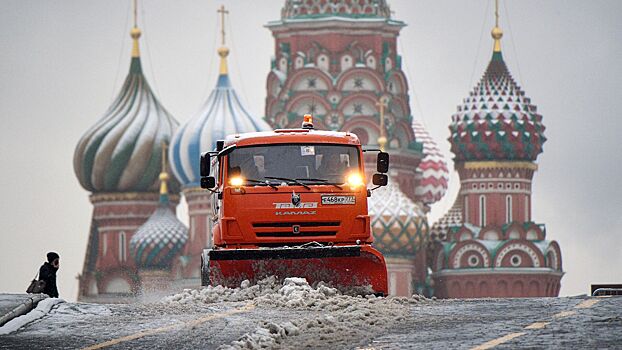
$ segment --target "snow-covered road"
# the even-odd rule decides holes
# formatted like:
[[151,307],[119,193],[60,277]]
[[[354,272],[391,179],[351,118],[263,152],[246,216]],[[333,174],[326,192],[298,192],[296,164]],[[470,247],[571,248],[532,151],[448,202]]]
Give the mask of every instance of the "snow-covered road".
[[73,303],[58,304],[47,315],[11,334],[0,337],[0,348],[131,348],[136,349],[173,348],[233,349],[278,348],[346,349],[465,348],[498,346],[510,348],[531,347],[583,347],[620,348],[622,343],[622,297],[600,298],[577,297],[571,298],[453,300],[430,300],[416,296],[412,298],[394,298],[358,297],[343,295],[333,288],[322,285],[312,288],[303,279],[288,279],[282,284],[269,278],[253,286],[246,284],[236,290],[219,287],[185,291],[155,303],[124,305],[104,305]]

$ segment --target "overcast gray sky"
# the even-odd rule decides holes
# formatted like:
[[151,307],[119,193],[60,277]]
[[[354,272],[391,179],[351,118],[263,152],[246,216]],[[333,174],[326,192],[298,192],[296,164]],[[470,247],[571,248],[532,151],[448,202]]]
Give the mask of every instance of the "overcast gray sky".
[[[0,139],[0,184],[4,199],[0,203],[0,292],[23,292],[50,249],[60,252],[59,290],[62,297],[74,301],[77,293],[76,275],[81,272],[92,210],[86,191],[81,188],[72,170],[73,151],[81,135],[100,118],[118,91],[129,68],[131,12],[130,0],[98,1],[51,1],[5,0],[0,3]],[[622,124],[615,103],[622,101],[622,26],[620,1],[549,1],[523,0],[502,2],[501,17],[503,55],[511,71],[543,115],[548,140],[538,160],[539,170],[534,177],[533,218],[547,227],[547,238],[556,240],[561,244],[565,274],[560,295],[587,293],[591,282],[622,282],[622,187],[620,183],[622,160],[618,134]],[[233,83],[253,114],[264,116],[265,84],[275,43],[264,24],[279,17],[284,0],[242,1],[182,1],[140,0],[141,49],[144,72],[163,105],[182,123],[194,115],[216,81],[217,6],[223,3],[230,9],[230,69]],[[450,161],[448,141],[450,116],[482,74],[491,55],[492,43],[489,33],[494,21],[492,1],[389,0],[395,17],[409,24],[402,30],[398,45],[410,86],[413,116],[423,121]],[[449,193],[433,208],[430,223],[443,214],[452,204],[458,189],[458,176],[452,174]]]

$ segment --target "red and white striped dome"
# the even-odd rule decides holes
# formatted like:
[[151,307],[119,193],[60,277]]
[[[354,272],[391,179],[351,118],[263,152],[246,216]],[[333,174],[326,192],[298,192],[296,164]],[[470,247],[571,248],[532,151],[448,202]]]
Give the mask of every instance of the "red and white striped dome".
[[423,145],[423,152],[424,156],[416,170],[416,183],[415,192],[416,200],[427,204],[431,204],[440,200],[446,192],[448,187],[449,174],[445,160],[438,147],[427,131],[421,123],[414,120],[412,125],[415,135],[415,140]]

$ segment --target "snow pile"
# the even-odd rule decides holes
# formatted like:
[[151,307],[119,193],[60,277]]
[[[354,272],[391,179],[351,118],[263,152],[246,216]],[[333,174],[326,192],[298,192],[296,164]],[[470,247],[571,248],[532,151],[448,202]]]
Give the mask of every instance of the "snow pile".
[[[208,304],[226,302],[255,301],[256,304],[268,304],[274,306],[290,308],[313,308],[319,305],[324,305],[323,301],[336,297],[348,299],[353,297],[342,294],[338,289],[333,288],[322,282],[313,287],[303,278],[296,277],[286,278],[281,285],[276,277],[270,276],[253,285],[247,280],[243,281],[239,287],[231,288],[220,286],[210,286],[199,289],[185,289],[180,293],[162,298],[163,303],[177,303],[181,304],[200,303]],[[363,291],[370,288],[358,288]]]
[[324,283],[320,282],[316,288],[311,287],[304,278],[286,278],[280,288],[275,293],[265,293],[255,299],[256,305],[264,305],[273,307],[292,308],[303,308],[312,309],[324,304],[326,302],[339,296],[346,298],[353,298],[351,297],[342,295],[337,289],[326,286]]
[[277,292],[280,286],[275,276],[271,276],[262,280],[251,286],[250,282],[246,280],[242,282],[240,287],[236,288],[231,288],[220,286],[209,286],[199,290],[193,289],[185,289],[180,293],[163,298],[162,301],[166,303],[178,303],[182,304],[195,303],[205,303],[207,304],[225,302],[234,302],[252,300],[260,296]]
[[275,293],[267,293],[254,299],[255,305],[259,307],[274,308],[284,308],[308,311],[286,324],[275,325],[287,329],[288,325],[293,331],[284,335],[296,337],[288,344],[282,344],[287,340],[281,332],[265,332],[266,327],[260,327],[253,333],[244,335],[240,340],[221,349],[249,349],[289,347],[294,348],[301,348],[305,347],[318,348],[352,346],[349,342],[353,339],[364,339],[369,338],[388,327],[394,327],[405,321],[410,315],[411,305],[427,301],[425,297],[417,295],[410,298],[402,297],[392,297],[384,298],[371,295],[355,297],[341,294],[337,289],[331,288],[320,283],[316,288],[312,288],[303,278],[290,278],[285,280],[281,288]]
[[295,336],[296,347],[308,346],[313,347],[321,347],[341,345],[348,345],[348,339],[369,337],[387,327],[394,327],[410,316],[411,305],[429,301],[424,296],[414,295],[410,298],[402,297],[375,297],[374,295],[358,296],[343,295],[339,290],[319,282],[314,288],[303,278],[286,278],[280,285],[275,277],[269,277],[252,286],[245,280],[239,288],[209,287],[198,290],[185,290],[181,293],[164,298],[164,301],[170,303],[211,303],[229,301],[251,301],[256,307],[270,309],[280,308],[299,311],[299,317],[284,323],[275,323],[267,320],[253,332],[245,334],[238,340],[228,345],[224,345],[219,349],[254,349],[283,347],[283,342],[289,337]]
[[0,335],[4,335],[9,334],[16,331],[26,325],[44,316],[49,313],[52,308],[56,305],[61,303],[65,303],[65,300],[57,298],[46,298],[38,303],[36,308],[28,313],[24,315],[15,318],[3,325],[0,329]]
[[381,298],[370,295],[363,297],[353,297],[338,295],[338,296],[321,301],[312,306],[312,310],[318,311],[315,317],[304,318],[292,322],[299,328],[302,335],[300,341],[312,347],[322,346],[322,344],[348,344],[348,338],[364,338],[387,327],[393,327],[405,321],[410,313],[410,305],[420,302],[412,298],[398,297]]
[[275,348],[284,341],[286,337],[291,336],[299,335],[299,328],[291,322],[287,322],[281,325],[271,322],[265,322],[262,326],[257,328],[254,333],[246,333],[238,340],[231,343],[231,345],[223,345],[218,348],[218,350],[231,350],[254,349],[258,349]]

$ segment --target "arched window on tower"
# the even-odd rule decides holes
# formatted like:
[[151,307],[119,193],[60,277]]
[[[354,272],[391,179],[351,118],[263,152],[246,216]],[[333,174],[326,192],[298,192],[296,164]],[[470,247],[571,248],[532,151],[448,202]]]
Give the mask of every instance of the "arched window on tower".
[[506,223],[508,223],[512,222],[513,218],[512,214],[513,208],[512,197],[511,195],[507,195],[506,198]]
[[190,222],[190,242],[194,242],[196,229],[196,221],[194,216],[192,216]]
[[464,199],[464,221],[465,223],[469,223],[470,222],[469,217],[469,211],[468,200],[468,196],[465,196]]
[[318,57],[318,62],[317,64],[320,69],[327,72],[328,70],[329,72],[329,59],[327,55],[325,54],[320,54]]
[[371,55],[366,58],[366,62],[367,66],[371,69],[376,69],[376,62],[374,56],[371,56]]
[[479,222],[480,220],[479,225],[480,227],[484,227],[486,224],[486,199],[484,195],[480,195],[479,200],[479,215],[480,213]]
[[345,55],[341,57],[341,70],[342,72],[347,70],[351,68],[353,65],[353,60],[352,56],[348,55]]
[[279,61],[279,69],[282,73],[287,74],[288,62],[287,58],[283,57],[281,57]]
[[108,244],[107,239],[107,235],[104,233],[102,233],[102,254],[104,257],[107,253],[107,247]]
[[303,67],[304,65],[304,61],[303,57],[298,56],[297,58],[296,56],[294,63],[295,69],[299,69]]
[[126,238],[126,233],[122,230],[119,234],[119,261],[124,263],[127,259]]
[[393,68],[393,60],[392,62],[391,58],[387,57],[385,60],[385,72],[388,72],[392,70]]

